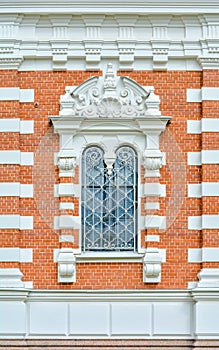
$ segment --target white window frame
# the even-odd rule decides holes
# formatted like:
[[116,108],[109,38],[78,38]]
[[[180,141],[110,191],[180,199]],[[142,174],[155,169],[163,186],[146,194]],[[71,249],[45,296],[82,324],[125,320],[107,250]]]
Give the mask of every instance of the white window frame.
[[[81,157],[84,149],[94,144],[100,147],[104,150],[107,167],[111,167],[115,159],[115,150],[124,145],[128,145],[134,149],[138,157],[138,197],[139,203],[138,208],[141,208],[141,198],[145,197],[145,192],[141,183],[140,175],[142,165],[145,169],[145,177],[159,177],[159,170],[162,165],[162,154],[159,148],[159,140],[160,134],[165,130],[167,122],[172,118],[166,116],[162,116],[159,107],[160,102],[159,97],[155,95],[153,86],[143,87],[127,77],[117,76],[113,70],[112,65],[109,64],[104,77],[94,77],[89,79],[77,87],[66,87],[66,91],[65,95],[61,96],[61,108],[59,116],[49,116],[54,126],[54,131],[60,135],[60,151],[58,155],[59,176],[69,177],[73,175],[75,166],[81,167]],[[80,226],[81,218],[81,210],[79,217],[75,217],[72,221],[78,223],[77,227],[80,231],[79,236],[79,249],[75,249],[74,252],[78,261],[108,261],[119,261],[124,258],[127,261],[142,261],[142,257],[145,252],[145,248],[141,246],[141,231],[145,229],[146,223],[146,217],[142,216],[138,209],[138,247],[137,252],[81,252],[81,230]],[[76,189],[74,195],[78,197],[81,204],[80,192],[81,180],[80,175],[80,183],[73,186]]]

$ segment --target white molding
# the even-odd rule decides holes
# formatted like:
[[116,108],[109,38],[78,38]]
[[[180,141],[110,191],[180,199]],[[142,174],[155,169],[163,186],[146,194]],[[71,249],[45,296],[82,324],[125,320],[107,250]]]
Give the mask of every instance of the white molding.
[[34,90],[32,89],[21,89],[18,87],[15,87],[11,88],[0,88],[0,101],[16,101],[16,100],[24,103],[25,102],[34,102]]
[[33,216],[29,216],[11,215],[0,215],[0,229],[13,229],[28,230],[32,230],[33,228]]
[[[96,5],[86,2],[86,6],[78,3],[74,6],[70,4],[63,6],[54,3],[52,7],[41,2],[37,5],[28,7],[24,6],[19,9],[20,5],[7,7],[7,14],[11,12],[11,17],[5,19],[5,9],[1,7],[0,22],[1,37],[0,48],[0,69],[18,69],[22,71],[51,70],[75,70],[102,70],[110,56],[115,62],[120,70],[183,70],[200,71],[206,59],[210,67],[211,60],[214,68],[219,66],[217,55],[218,44],[217,37],[212,29],[212,18],[207,18],[200,20],[200,14],[210,11],[206,4],[197,8],[197,4],[185,6],[182,2],[176,5],[169,1],[170,6],[161,1],[157,3],[153,2],[147,3],[139,2],[139,6],[135,3],[124,4],[124,2],[109,4],[97,1]],[[17,98],[23,99],[25,94],[17,92]],[[33,98],[25,95],[25,100],[33,102]],[[218,6],[212,4],[213,14]],[[176,14],[180,24],[175,23]],[[130,21],[127,25],[127,15]],[[42,19],[46,15],[46,22]],[[189,20],[187,14],[191,14]]]
[[25,286],[23,282],[22,281],[23,274],[21,272],[19,268],[0,268],[0,288],[24,288]]
[[59,238],[59,242],[61,243],[65,242],[69,242],[74,243],[74,236],[72,235],[60,235]]
[[21,120],[18,118],[9,118],[5,119],[1,119],[0,122],[0,132],[18,132],[21,134],[33,134],[34,132],[34,121],[32,120]]
[[188,229],[191,230],[213,229],[218,229],[219,227],[219,215],[203,215],[201,216],[189,216],[188,219]]
[[219,151],[217,150],[203,150],[200,152],[188,152],[187,157],[188,155],[188,165],[192,165],[211,164],[219,164]]
[[24,165],[33,166],[34,164],[34,156],[33,152],[22,152],[18,150],[11,150],[9,151],[0,151],[0,164],[13,164]]
[[193,198],[200,198],[204,196],[211,196],[215,197],[219,196],[219,183],[217,182],[204,182],[200,184],[188,184],[188,197]]
[[18,196],[22,198],[32,198],[33,196],[33,184],[21,184],[18,182],[3,182],[1,183],[0,184],[0,197],[3,196]]
[[32,262],[33,253],[33,249],[27,248],[0,248],[0,262]]
[[219,262],[219,248],[214,248],[216,247],[211,248],[209,247],[205,247],[203,248],[189,248],[188,251],[188,262],[191,263],[214,262]]
[[202,132],[202,125],[201,120],[187,120],[187,133],[190,134],[201,134]]

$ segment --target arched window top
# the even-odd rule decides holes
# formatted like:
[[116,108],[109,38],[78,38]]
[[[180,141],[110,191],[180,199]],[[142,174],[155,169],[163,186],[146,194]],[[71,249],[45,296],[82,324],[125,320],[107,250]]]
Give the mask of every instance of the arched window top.
[[82,247],[84,251],[136,251],[137,245],[137,234],[136,230],[137,220],[137,160],[136,153],[132,147],[128,146],[122,146],[117,149],[115,155],[115,160],[112,168],[112,172],[108,171],[104,158],[104,152],[100,147],[92,146],[84,150],[82,158],[82,231],[83,242]]

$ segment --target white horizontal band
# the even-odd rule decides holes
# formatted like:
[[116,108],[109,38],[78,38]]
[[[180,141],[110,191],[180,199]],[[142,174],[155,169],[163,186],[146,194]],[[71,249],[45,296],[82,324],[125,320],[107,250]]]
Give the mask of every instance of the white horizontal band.
[[160,242],[160,236],[158,235],[146,235],[145,238],[145,242]]
[[3,196],[18,196],[22,198],[32,198],[33,196],[33,185],[31,184],[21,184],[18,182],[3,182],[5,183],[0,183],[0,197]]
[[203,87],[200,89],[187,89],[187,102],[194,102],[211,101],[219,101],[219,88],[215,87]]
[[34,165],[34,156],[33,152],[22,152],[18,150],[13,150],[9,151],[0,151],[0,164],[14,164],[32,166]]
[[34,121],[32,120],[21,120],[18,118],[10,118],[12,119],[6,118],[8,119],[1,119],[0,122],[0,132],[17,132],[21,134],[33,134],[34,132]]
[[60,210],[74,210],[74,203],[68,202],[61,202],[60,205]]
[[15,100],[22,102],[34,102],[34,90],[32,89],[21,89],[17,87],[13,87],[11,88],[0,88],[0,101],[17,101]]
[[219,215],[204,215],[200,216],[189,216],[188,219],[188,229],[191,230],[213,229],[219,229]]
[[219,132],[219,119],[215,118],[204,118],[200,120],[188,120],[187,123],[187,133],[190,134],[200,134],[203,132]]
[[32,262],[33,250],[28,248],[0,248],[0,262]]
[[166,218],[165,216],[151,215],[146,215],[145,218],[145,228],[151,228],[165,230],[166,228]]
[[204,182],[200,184],[188,184],[188,197],[193,198],[200,198],[203,196],[219,196],[219,183],[217,182]]
[[59,216],[55,216],[54,219],[54,228],[55,230],[60,229],[76,229],[80,228],[81,224],[81,217],[79,216],[66,215],[63,215]]
[[219,150],[204,150],[200,152],[188,152],[188,165],[192,165],[211,164],[219,164]]
[[143,187],[143,196],[154,196],[165,197],[166,195],[166,186],[165,184],[155,183],[146,183],[142,185]]
[[79,197],[80,193],[80,185],[71,183],[65,183],[63,184],[58,184],[54,185],[54,195],[55,197],[68,196],[74,196]]
[[33,228],[33,216],[29,216],[11,215],[0,215],[0,229],[13,229],[28,230],[32,230]]
[[219,248],[209,248],[205,247],[207,248],[192,248],[188,249],[188,262],[192,263],[211,262],[219,262]]
[[160,204],[157,202],[146,202],[145,205],[145,210],[159,210],[160,208]]

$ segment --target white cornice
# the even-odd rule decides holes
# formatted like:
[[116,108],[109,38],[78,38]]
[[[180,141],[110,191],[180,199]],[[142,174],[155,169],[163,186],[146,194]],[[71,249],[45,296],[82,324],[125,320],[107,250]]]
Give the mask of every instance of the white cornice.
[[152,13],[159,14],[157,13],[179,14],[186,13],[184,14],[219,13],[219,5],[218,0],[212,0],[207,2],[203,0],[181,1],[177,1],[171,0],[167,1],[163,0],[156,1],[152,0],[145,2],[145,0],[139,0],[134,2],[131,0],[113,0],[109,2],[101,0],[90,1],[86,0],[79,1],[65,0],[61,2],[57,0],[51,0],[43,1],[45,0],[33,1],[25,0],[21,1],[17,0],[8,1],[1,1],[0,8],[0,12],[5,13],[39,13],[43,14],[54,13],[69,13],[70,10],[74,13],[86,13],[84,14],[103,13],[111,14],[120,13],[118,14],[133,13],[139,14],[148,13]]

